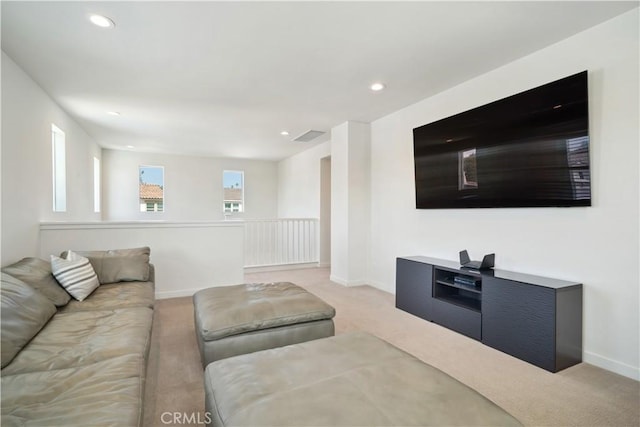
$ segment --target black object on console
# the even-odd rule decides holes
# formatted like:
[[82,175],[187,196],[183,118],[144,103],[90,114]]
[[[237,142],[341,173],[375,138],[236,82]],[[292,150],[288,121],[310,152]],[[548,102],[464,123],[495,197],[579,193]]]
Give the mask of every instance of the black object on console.
[[495,254],[489,254],[484,256],[482,262],[478,261],[471,261],[469,256],[467,250],[459,251],[460,263],[463,268],[478,270],[488,270],[494,267],[495,263]]

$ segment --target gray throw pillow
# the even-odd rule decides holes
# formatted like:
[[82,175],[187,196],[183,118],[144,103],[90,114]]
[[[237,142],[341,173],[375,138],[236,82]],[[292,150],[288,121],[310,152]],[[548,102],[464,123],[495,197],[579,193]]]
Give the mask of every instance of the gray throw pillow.
[[22,260],[3,268],[2,271],[24,282],[48,298],[54,304],[59,307],[65,306],[70,301],[71,297],[56,280],[52,273],[50,262],[37,258],[24,258]]
[[0,294],[1,306],[0,310],[1,340],[1,365],[3,369],[42,328],[56,312],[56,307],[49,299],[20,280],[2,272]]
[[[142,248],[120,249],[101,251],[74,251],[78,254],[88,258],[96,273],[101,284],[131,281],[149,281],[149,267],[150,247],[140,247]],[[63,252],[60,256],[65,257],[66,252]]]

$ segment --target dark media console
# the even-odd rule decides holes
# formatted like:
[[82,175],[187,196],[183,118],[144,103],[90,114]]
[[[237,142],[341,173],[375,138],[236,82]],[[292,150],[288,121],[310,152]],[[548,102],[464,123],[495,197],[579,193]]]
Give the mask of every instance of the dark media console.
[[463,268],[456,262],[419,256],[397,258],[396,271],[396,307],[426,320],[434,322],[480,341],[487,345],[552,372],[556,372],[582,362],[582,284],[554,279],[500,270],[490,270],[476,271]]

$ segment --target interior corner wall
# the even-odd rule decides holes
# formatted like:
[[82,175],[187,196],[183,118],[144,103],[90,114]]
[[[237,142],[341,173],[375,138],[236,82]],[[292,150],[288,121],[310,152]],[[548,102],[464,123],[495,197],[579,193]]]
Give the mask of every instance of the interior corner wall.
[[331,137],[331,280],[346,285],[359,285],[367,282],[367,271],[369,230],[370,160],[370,124],[350,121],[333,128]]
[[348,160],[348,123],[344,123],[331,129],[331,153],[332,157],[331,184],[331,270],[330,279],[342,284],[348,283],[349,267],[349,247],[348,243],[349,223],[349,204],[348,199],[349,195]]
[[320,172],[321,176],[320,191],[320,209],[319,226],[320,230],[319,239],[319,266],[327,267],[331,265],[331,156],[320,158]]
[[348,219],[349,268],[348,285],[359,285],[367,283],[368,273],[368,257],[370,222],[370,143],[370,124],[351,121],[349,125],[348,176],[349,206]]
[[[371,245],[369,278],[372,284],[391,292],[395,292],[395,260],[397,256],[424,255],[455,260],[460,250],[466,249],[476,258],[495,251],[497,268],[580,282],[584,284],[583,317],[584,361],[639,380],[639,298],[639,139],[639,77],[638,8],[600,25],[373,122],[371,126]],[[412,129],[449,116],[584,70],[589,70],[590,150],[592,169],[592,208],[553,208],[416,210],[415,205]]]
[[330,155],[330,140],[278,162],[277,168],[278,184],[278,218],[320,218],[321,182],[321,159]]
[[[8,55],[2,52],[1,75],[2,138],[1,181],[2,188],[1,261],[3,266],[25,257],[39,256],[39,222],[44,221],[94,221],[100,219],[100,213],[94,213],[93,198],[93,157],[101,158],[101,149],[86,132],[65,113]],[[67,212],[53,212],[53,202],[51,128],[52,123],[65,132],[66,158]]]
[[[277,214],[277,163],[272,161],[188,156],[103,149],[103,219],[110,221],[149,220],[180,221],[216,221],[224,219],[223,208],[223,185],[222,178],[224,170],[244,170],[245,200],[245,212],[232,214],[234,219],[257,219],[274,218]],[[139,212],[139,167],[141,166],[164,166],[164,212]]]

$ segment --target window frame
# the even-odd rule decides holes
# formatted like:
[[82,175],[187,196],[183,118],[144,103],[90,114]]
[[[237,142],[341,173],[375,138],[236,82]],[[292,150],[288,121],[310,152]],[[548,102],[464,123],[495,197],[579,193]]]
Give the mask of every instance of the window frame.
[[67,212],[66,175],[66,136],[64,131],[52,123],[51,126],[52,165],[52,206],[53,212]]
[[94,213],[101,213],[101,159],[95,156],[93,158],[93,178],[94,200]]
[[[161,165],[156,165],[142,164],[138,166],[138,197],[139,211],[144,214],[147,213],[160,214],[165,212],[166,198],[166,190],[165,167]],[[162,191],[162,198],[160,202],[151,202],[154,206],[154,210],[148,210],[150,202],[145,201],[143,204],[140,200],[149,200],[147,199],[142,199],[140,191],[140,184],[142,184],[142,170],[151,168],[156,168],[161,169],[162,173],[162,184],[160,184]],[[153,183],[148,183],[154,185],[160,185]]]
[[[245,170],[228,169],[224,169],[222,174],[223,190],[222,211],[224,215],[228,215],[246,212],[245,195]],[[225,191],[227,188],[225,184],[226,173],[240,174],[240,179],[241,199],[237,210],[235,209],[238,204],[238,201],[226,200],[225,197]],[[230,204],[229,208],[227,208],[226,204]],[[234,187],[227,187],[230,188]]]

